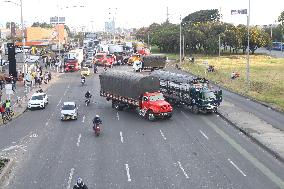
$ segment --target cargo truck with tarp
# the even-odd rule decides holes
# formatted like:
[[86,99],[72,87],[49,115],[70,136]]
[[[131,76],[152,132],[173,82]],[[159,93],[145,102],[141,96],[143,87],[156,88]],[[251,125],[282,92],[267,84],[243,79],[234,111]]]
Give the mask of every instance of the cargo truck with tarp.
[[124,71],[113,71],[109,70],[104,72],[99,76],[101,89],[100,90],[100,96],[105,97],[108,101],[111,100],[112,102],[112,107],[118,110],[122,110],[126,108],[136,109],[139,114],[140,115],[147,118],[149,120],[153,121],[159,118],[170,118],[172,115],[172,107],[169,103],[165,101],[163,95],[159,91],[160,87],[160,83],[158,78],[151,76],[147,76]]
[[188,107],[195,113],[204,112],[202,113],[216,112],[222,100],[222,90],[218,90],[213,88],[205,78],[199,78],[193,77],[186,75],[174,73],[172,72],[158,70],[151,73],[150,75],[159,78],[160,82],[160,90],[163,94],[165,98],[170,104],[175,105],[175,104],[180,105],[184,105]]
[[137,72],[141,72],[143,70],[150,70],[152,71],[156,69],[163,69],[165,67],[166,63],[166,56],[156,55],[150,55],[148,56],[143,56],[141,60],[134,61],[133,66],[133,70]]

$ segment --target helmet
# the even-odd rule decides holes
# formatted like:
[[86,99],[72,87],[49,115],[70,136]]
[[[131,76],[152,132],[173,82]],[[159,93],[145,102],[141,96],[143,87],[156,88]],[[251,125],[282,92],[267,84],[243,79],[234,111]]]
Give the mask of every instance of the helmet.
[[94,117],[98,118],[101,116],[97,115]]
[[77,180],[77,184],[80,185],[83,183],[82,177],[81,179],[80,176]]

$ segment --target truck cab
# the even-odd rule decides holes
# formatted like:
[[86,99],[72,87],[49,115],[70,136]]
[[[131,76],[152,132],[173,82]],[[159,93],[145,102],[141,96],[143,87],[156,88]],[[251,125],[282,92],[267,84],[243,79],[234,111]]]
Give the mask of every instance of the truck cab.
[[153,93],[145,93],[142,97],[140,103],[140,108],[141,114],[144,114],[149,120],[153,121],[157,118],[166,117],[166,118],[170,118],[172,115],[173,108],[172,107],[168,102],[166,102],[163,96],[160,92],[157,92]]

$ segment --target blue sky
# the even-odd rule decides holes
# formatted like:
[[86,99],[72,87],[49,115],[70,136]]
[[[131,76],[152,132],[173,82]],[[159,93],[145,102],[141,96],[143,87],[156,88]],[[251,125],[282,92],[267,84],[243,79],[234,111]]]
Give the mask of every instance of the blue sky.
[[[146,26],[154,22],[160,23],[166,20],[166,7],[169,7],[170,21],[174,23],[178,23],[180,13],[183,17],[191,13],[203,9],[221,9],[221,13],[224,15],[223,19],[224,21],[236,24],[246,24],[246,15],[238,15],[230,16],[230,9],[243,9],[248,8],[248,0],[162,0],[146,0],[142,1],[124,0],[119,1],[115,0],[97,1],[99,0],[23,0],[23,10],[25,23],[28,25],[35,21],[45,22],[49,22],[49,17],[58,15],[66,17],[66,22],[69,26],[77,28],[84,26],[89,29],[102,30],[104,26],[104,22],[115,16],[116,26],[124,27],[128,28]],[[284,0],[251,0],[251,24],[256,25],[265,25],[274,24],[281,12],[284,11]],[[4,0],[0,0],[0,27],[8,21],[13,21],[20,22],[20,8],[11,3],[5,3]],[[85,6],[85,8],[64,8],[67,6],[71,7],[75,5],[78,6]],[[19,2],[19,0],[13,0],[11,1]]]

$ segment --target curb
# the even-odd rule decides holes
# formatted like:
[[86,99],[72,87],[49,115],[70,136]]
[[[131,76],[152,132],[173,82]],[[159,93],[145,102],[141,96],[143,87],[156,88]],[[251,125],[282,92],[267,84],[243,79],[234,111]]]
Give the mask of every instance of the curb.
[[284,157],[280,156],[279,153],[278,153],[271,149],[267,146],[264,144],[259,140],[255,138],[248,132],[244,129],[238,126],[227,118],[222,114],[218,112],[215,113],[221,117],[221,118],[227,122],[236,129],[243,133],[245,135],[251,140],[258,145],[267,152],[282,163],[284,163]]
[[1,172],[0,175],[0,185],[1,187],[4,182],[6,178],[7,178],[11,171],[14,164],[14,160],[11,158],[5,158],[10,160],[9,161],[5,166]]

